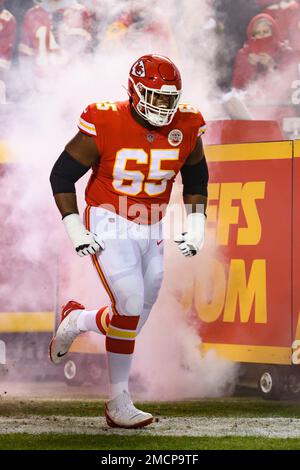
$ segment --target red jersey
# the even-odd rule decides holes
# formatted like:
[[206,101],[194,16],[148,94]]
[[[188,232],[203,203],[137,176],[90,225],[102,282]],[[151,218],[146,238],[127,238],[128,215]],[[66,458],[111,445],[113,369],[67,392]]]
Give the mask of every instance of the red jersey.
[[[156,222],[162,218],[170,198],[173,183],[177,174],[196,145],[197,137],[205,131],[205,122],[200,112],[195,108],[189,105],[180,105],[170,125],[150,130],[145,128],[133,118],[129,101],[124,102],[102,102],[89,105],[82,114],[78,126],[80,131],[94,138],[100,157],[99,164],[95,165],[86,189],[86,203],[92,206],[111,205],[115,212],[130,219],[134,219],[138,216],[139,222],[147,224]],[[124,197],[122,202],[120,196],[126,196],[126,209]],[[143,205],[140,209],[135,204]]]
[[21,41],[19,45],[19,49],[20,53],[29,56],[36,56],[43,53],[46,53],[54,49],[58,49],[58,46],[55,41],[52,30],[52,19],[51,14],[46,11],[42,6],[38,5],[28,10],[24,17],[22,29]]
[[2,76],[10,67],[14,44],[16,39],[16,21],[14,16],[7,10],[3,9],[0,13],[0,80]]
[[[52,52],[56,52],[60,50],[61,43],[68,37],[75,37],[84,38],[87,42],[91,41],[91,35],[88,28],[91,28],[90,15],[87,9],[83,5],[75,4],[65,9],[51,13],[47,11],[40,5],[34,7],[27,11],[23,21],[21,41],[19,45],[19,50],[21,54],[29,56],[44,56]],[[58,16],[58,24],[54,24],[53,18]]]

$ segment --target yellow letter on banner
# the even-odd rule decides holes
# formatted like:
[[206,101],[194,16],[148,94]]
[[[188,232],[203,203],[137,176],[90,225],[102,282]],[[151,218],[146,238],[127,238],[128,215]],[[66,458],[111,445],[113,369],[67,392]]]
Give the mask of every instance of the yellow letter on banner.
[[231,205],[233,200],[241,200],[242,194],[242,183],[224,183],[221,185],[221,189],[219,201],[219,218],[217,232],[217,239],[219,245],[228,245],[229,237],[230,225],[234,225],[238,224],[239,214],[239,207]]
[[249,321],[252,307],[254,301],[254,307],[255,323],[267,323],[266,283],[266,260],[254,260],[251,269],[247,285],[245,263],[241,258],[236,260],[231,260],[228,281],[227,295],[226,297],[224,313],[224,322],[234,322],[237,310],[239,306],[241,324]]
[[256,245],[260,242],[261,236],[261,223],[258,212],[256,204],[256,199],[264,199],[265,191],[265,182],[249,182],[243,185],[242,194],[242,205],[244,212],[246,220],[248,226],[245,228],[241,228],[238,230],[237,245]]
[[198,315],[203,322],[210,323],[215,322],[221,315],[223,310],[226,292],[226,280],[224,268],[221,262],[216,259],[214,259],[209,267],[205,271],[201,277],[198,276],[195,288],[195,303]]

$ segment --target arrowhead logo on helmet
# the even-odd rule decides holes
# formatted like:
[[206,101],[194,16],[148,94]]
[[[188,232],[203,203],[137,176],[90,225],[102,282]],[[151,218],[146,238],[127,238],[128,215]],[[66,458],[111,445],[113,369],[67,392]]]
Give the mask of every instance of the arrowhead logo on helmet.
[[142,60],[139,60],[133,65],[132,70],[132,74],[135,76],[140,77],[144,77],[146,76],[145,72],[145,68],[144,64]]
[[150,123],[151,125],[159,127],[169,125],[174,117],[178,107],[181,94],[181,79],[180,72],[172,61],[166,57],[159,55],[145,55],[138,59],[131,68],[129,76],[128,91],[131,103],[137,113]]

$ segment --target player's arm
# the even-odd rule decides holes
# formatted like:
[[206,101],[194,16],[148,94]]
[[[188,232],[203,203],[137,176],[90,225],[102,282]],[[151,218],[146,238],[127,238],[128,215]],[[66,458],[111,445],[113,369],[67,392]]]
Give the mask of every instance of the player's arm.
[[93,138],[79,131],[75,136],[66,146],[64,150],[55,163],[51,171],[50,180],[51,185],[56,204],[62,216],[64,225],[69,236],[78,254],[81,256],[88,254],[93,254],[101,248],[104,248],[103,242],[97,238],[97,236],[87,231],[80,218],[78,211],[75,184],[91,167],[99,161],[99,155],[98,150]]
[[63,218],[68,214],[77,213],[78,215],[78,210],[76,196],[75,184],[99,159],[99,155],[98,150],[93,138],[82,133],[78,132],[75,136],[66,146],[64,150],[54,165],[50,176],[50,180],[56,204]]
[[187,232],[176,237],[175,241],[182,253],[186,256],[193,256],[202,248],[204,241],[204,236],[206,216],[207,198],[208,193],[207,190],[209,175],[201,137],[198,137],[196,145],[194,149],[187,159],[181,170],[183,189],[183,198],[187,212]]
[[207,199],[208,191],[207,193],[208,179],[208,170],[201,137],[198,137],[195,148],[189,156],[181,169],[181,173],[183,186],[183,198],[186,206],[187,214],[196,212],[200,212],[205,214],[207,205]]

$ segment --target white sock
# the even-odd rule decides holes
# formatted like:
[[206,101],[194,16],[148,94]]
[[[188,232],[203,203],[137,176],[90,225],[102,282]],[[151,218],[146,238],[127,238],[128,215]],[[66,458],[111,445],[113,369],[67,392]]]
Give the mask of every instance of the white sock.
[[99,330],[99,329],[96,322],[96,315],[98,311],[99,310],[86,311],[88,310],[83,310],[79,316],[77,321],[77,325],[80,331],[85,332],[90,331],[102,334]]
[[133,354],[121,354],[117,353],[107,352],[108,367],[110,384],[110,399],[114,399],[117,395],[121,394],[124,390],[128,392],[128,384]]

